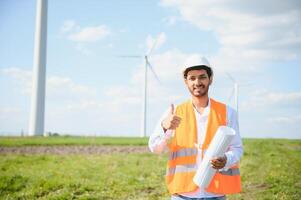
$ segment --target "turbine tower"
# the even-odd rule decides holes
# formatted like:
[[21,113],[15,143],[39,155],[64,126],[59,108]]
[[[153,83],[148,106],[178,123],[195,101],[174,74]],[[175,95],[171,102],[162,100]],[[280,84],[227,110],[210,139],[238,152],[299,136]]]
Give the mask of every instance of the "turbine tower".
[[143,108],[142,115],[141,132],[141,137],[146,137],[146,133],[147,115],[147,90],[148,92],[147,83],[147,78],[148,70],[149,68],[152,72],[157,81],[160,82],[160,81],[158,77],[153,68],[148,59],[148,55],[150,54],[148,54],[144,56],[145,60],[144,75],[144,79],[143,96]]
[[45,96],[46,74],[46,61],[47,39],[47,0],[37,0],[36,20],[35,41],[34,49],[33,72],[32,83],[31,106],[30,117],[29,132],[28,136],[42,136],[44,133],[44,124],[45,102]]

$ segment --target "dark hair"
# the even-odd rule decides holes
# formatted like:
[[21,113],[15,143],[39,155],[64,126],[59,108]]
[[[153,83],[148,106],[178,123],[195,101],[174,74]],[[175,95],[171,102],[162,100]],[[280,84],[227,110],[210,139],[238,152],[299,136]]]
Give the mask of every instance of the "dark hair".
[[189,71],[194,70],[206,70],[207,74],[209,78],[213,75],[213,72],[211,68],[205,65],[196,65],[198,66],[193,66],[188,68],[184,70],[183,75],[186,80],[187,76],[187,75]]

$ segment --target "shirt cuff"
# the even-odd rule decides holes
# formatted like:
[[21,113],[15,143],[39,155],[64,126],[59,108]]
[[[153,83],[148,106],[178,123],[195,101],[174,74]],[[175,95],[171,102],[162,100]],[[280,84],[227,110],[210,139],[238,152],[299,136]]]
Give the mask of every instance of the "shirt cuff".
[[174,131],[172,130],[167,130],[164,134],[165,141],[169,141],[173,136],[174,135]]
[[233,152],[229,151],[225,153],[225,155],[227,158],[227,160],[224,168],[227,168],[227,171],[233,164],[234,166],[233,159]]

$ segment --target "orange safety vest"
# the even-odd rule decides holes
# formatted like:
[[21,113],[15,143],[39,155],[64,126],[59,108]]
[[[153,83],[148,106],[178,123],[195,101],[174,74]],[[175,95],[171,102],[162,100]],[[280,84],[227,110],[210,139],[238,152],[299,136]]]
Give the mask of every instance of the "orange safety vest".
[[[179,126],[175,131],[175,135],[174,136],[168,145],[170,151],[169,160],[167,164],[166,179],[166,183],[170,194],[191,192],[195,191],[198,187],[193,181],[193,178],[197,170],[197,166],[196,163],[198,151],[194,144],[197,143],[197,132],[196,121],[192,103],[192,101],[190,100],[176,107],[175,114],[183,119],[182,120]],[[241,190],[241,181],[239,173],[238,164],[230,168],[226,171],[217,171],[208,187],[206,189],[207,192],[222,194],[228,194],[239,193]],[[226,105],[222,103],[210,99],[210,109],[205,139],[202,148],[202,152],[206,151],[219,126],[226,125]]]

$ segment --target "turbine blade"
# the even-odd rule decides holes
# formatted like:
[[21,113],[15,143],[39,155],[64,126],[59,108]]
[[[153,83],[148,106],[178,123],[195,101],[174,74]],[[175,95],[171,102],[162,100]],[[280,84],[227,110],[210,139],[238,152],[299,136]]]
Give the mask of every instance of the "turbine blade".
[[233,87],[228,98],[229,105],[230,103],[230,102],[232,99],[234,95],[234,92],[235,88]]
[[146,60],[146,63],[152,72],[157,81],[161,84],[161,82],[157,75],[152,66],[148,60]]
[[147,54],[148,55],[150,55],[153,51],[159,39],[159,35],[154,42],[152,46]]
[[119,55],[116,57],[127,58],[141,58],[144,56],[136,55]]
[[226,71],[227,76],[235,83],[236,83],[235,79],[227,72]]

